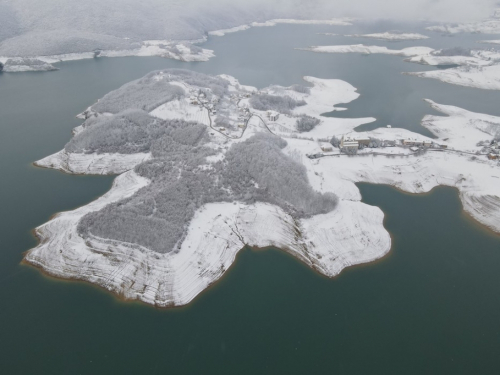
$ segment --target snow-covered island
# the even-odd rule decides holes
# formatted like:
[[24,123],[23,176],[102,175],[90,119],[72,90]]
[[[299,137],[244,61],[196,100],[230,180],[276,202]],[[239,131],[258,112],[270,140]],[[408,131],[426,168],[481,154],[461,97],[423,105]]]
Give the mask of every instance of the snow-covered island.
[[[184,41],[160,40],[149,40],[141,42],[124,41],[123,49],[111,49],[109,50],[97,49],[87,52],[79,52],[63,54],[43,55],[38,55],[35,57],[0,57],[0,63],[4,65],[3,72],[43,71],[58,70],[52,64],[59,62],[106,57],[145,56],[157,56],[176,60],[189,62],[196,61],[206,61],[215,56],[214,51],[200,47],[197,45],[207,39]],[[17,54],[14,50],[13,55]]]
[[417,33],[407,33],[395,31],[391,31],[387,32],[379,33],[361,34],[357,34],[345,35],[347,36],[361,38],[365,38],[382,40],[391,41],[406,41],[419,40],[428,39],[429,37],[425,35]]
[[428,102],[447,116],[426,116],[422,123],[438,137],[431,139],[404,129],[385,128],[363,133],[354,132],[355,127],[375,119],[349,119],[322,117],[322,113],[343,109],[335,106],[357,99],[356,88],[343,81],[303,77],[307,85],[273,86],[260,90],[240,84],[235,78],[225,75],[211,76],[184,70],[167,70],[153,72],[108,94],[80,115],[85,120],[62,151],[36,162],[38,166],[57,169],[70,173],[99,174],[120,174],[109,192],[92,203],[72,211],[61,213],[35,231],[41,243],[26,254],[25,260],[54,276],[89,281],[128,299],[135,299],[162,307],[185,305],[221,277],[233,262],[238,251],[245,246],[282,248],[325,276],[333,277],[349,266],[372,261],[385,255],[391,248],[391,238],[383,226],[383,212],[378,208],[364,204],[355,183],[360,181],[389,184],[413,193],[425,192],[440,184],[458,188],[464,208],[472,217],[493,230],[500,232],[500,169],[498,163],[500,118]]

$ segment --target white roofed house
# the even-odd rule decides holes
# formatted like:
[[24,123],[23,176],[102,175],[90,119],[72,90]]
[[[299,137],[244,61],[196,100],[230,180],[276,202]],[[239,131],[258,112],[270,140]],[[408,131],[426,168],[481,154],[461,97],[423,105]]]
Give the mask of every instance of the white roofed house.
[[333,146],[329,143],[322,143],[321,142],[320,147],[323,152],[332,152],[333,150]]
[[355,152],[357,151],[359,147],[359,143],[356,139],[343,136],[342,136],[340,144],[340,148],[346,151],[351,152]]

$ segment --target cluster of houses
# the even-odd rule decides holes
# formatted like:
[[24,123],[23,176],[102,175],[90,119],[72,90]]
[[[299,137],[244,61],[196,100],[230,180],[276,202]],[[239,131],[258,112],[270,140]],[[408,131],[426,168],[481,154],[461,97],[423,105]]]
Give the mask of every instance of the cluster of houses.
[[249,108],[245,107],[239,107],[238,112],[239,110],[238,123],[238,127],[240,128],[244,128],[247,121],[250,117],[251,116]]
[[209,101],[204,93],[202,91],[198,96],[194,95],[191,95],[189,99],[191,105],[199,105],[200,107],[204,107],[208,109],[212,115],[216,115],[216,111],[215,106],[219,103],[219,99],[218,97],[214,95]]
[[[357,138],[345,136],[342,136],[340,143],[340,148],[348,151],[352,151],[360,149],[360,148],[373,146],[373,142],[378,142],[377,147],[393,147],[397,146],[397,142],[393,140],[386,140],[378,141],[368,138]],[[420,148],[437,147],[445,149],[447,146],[443,144],[440,145],[436,144],[429,140],[422,140],[410,138],[400,140],[400,146],[410,147],[411,151],[416,151],[420,149]]]

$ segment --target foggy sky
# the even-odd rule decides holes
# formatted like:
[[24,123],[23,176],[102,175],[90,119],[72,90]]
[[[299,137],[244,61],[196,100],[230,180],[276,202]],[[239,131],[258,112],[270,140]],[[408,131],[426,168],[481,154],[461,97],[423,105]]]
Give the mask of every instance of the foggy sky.
[[124,40],[173,39],[199,39],[209,31],[234,27],[256,21],[264,21],[275,18],[321,19],[339,17],[351,17],[365,19],[387,19],[407,21],[462,22],[479,20],[491,16],[498,0],[224,0],[0,0],[0,55],[11,56],[30,55],[35,50],[49,54],[79,52],[93,48],[93,44],[111,49],[126,48]]

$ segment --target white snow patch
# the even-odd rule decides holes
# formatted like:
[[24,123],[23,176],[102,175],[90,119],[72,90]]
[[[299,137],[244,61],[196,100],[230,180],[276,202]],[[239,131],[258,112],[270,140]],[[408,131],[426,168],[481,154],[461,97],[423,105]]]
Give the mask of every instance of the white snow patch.
[[434,50],[434,49],[427,47],[410,47],[398,50],[390,49],[384,46],[368,46],[361,44],[356,45],[346,45],[324,46],[315,46],[307,48],[303,48],[302,50],[306,50],[314,52],[327,53],[351,53],[374,54],[384,54],[404,56],[413,56],[427,54]]
[[346,36],[367,38],[383,40],[394,41],[417,40],[421,40],[430,38],[428,36],[417,33],[402,33],[386,32],[381,33],[359,34],[346,35]]

